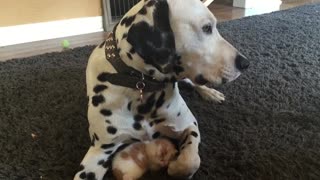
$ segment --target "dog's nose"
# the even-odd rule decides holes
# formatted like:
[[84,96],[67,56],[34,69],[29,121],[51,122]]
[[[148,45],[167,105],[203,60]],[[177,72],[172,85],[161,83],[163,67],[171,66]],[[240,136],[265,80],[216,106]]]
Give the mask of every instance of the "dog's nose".
[[236,64],[236,68],[241,71],[245,70],[249,67],[250,63],[243,55],[239,54],[236,56],[235,62]]

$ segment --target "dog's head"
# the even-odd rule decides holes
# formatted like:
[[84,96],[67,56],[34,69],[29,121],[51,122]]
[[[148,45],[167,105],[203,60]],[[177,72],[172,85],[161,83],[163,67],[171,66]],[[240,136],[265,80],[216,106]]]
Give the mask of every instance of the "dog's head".
[[142,0],[128,12],[120,22],[116,30],[116,37],[118,41],[118,46],[121,49],[120,54],[127,64],[147,73],[157,76],[163,76],[174,75],[179,78],[189,78],[195,83],[201,85],[211,83],[217,85],[234,80],[240,75],[243,70],[247,69],[249,65],[249,61],[224,39],[220,35],[216,27],[217,20],[204,4],[199,0]]

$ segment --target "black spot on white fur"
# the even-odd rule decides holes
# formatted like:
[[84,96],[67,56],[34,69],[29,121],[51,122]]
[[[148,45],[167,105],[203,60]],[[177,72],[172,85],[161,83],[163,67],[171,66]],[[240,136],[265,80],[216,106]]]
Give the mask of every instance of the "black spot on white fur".
[[161,133],[160,135],[160,132],[155,132],[152,136],[153,139],[155,139],[159,137],[160,137]]
[[198,137],[198,133],[194,131],[193,130],[190,134],[195,137]]
[[149,7],[154,5],[156,2],[155,0],[151,0],[145,5]]
[[156,119],[150,122],[149,125],[151,127],[155,124],[159,124],[165,121],[167,119],[163,118],[158,118],[160,119]]
[[151,127],[155,124],[152,122],[150,122],[149,125]]
[[130,101],[127,106],[127,108],[130,112],[131,110],[132,101]]
[[92,97],[92,103],[94,106],[98,106],[99,104],[104,102],[105,100],[105,98],[101,95],[96,95]]
[[87,173],[86,172],[82,172],[79,176],[81,179],[92,180],[96,180],[96,176],[95,173],[91,172]]
[[122,19],[120,24],[123,26],[124,24],[127,28],[128,27],[132,24],[135,19],[136,16],[134,14],[133,16],[125,17]]
[[130,53],[133,54],[135,53],[135,49],[132,47],[131,46]]
[[148,71],[149,75],[152,76],[153,76],[155,72],[156,71],[152,69]]
[[[114,149],[114,153],[110,156],[109,156],[108,160],[105,161],[103,165],[104,169],[105,168],[111,167],[113,156],[118,153],[118,152],[123,150],[125,148],[131,144],[125,143],[121,145],[115,150]],[[105,179],[107,178],[102,178]]]
[[156,125],[157,124],[164,122],[166,120],[163,118],[159,118],[161,119],[156,119],[153,121]]
[[114,151],[106,151],[105,154],[110,154]]
[[146,103],[138,106],[138,112],[141,114],[145,114],[151,111],[153,107],[153,106],[155,103],[155,93],[152,93],[154,94],[150,95],[146,101]]
[[80,173],[79,177],[82,179],[85,179],[87,177],[85,172],[81,172],[83,173]]
[[96,140],[99,140],[99,138],[95,132],[94,135],[94,136]]
[[108,88],[106,85],[96,85],[93,90],[95,93],[99,93],[103,91]]
[[154,25],[152,26],[146,22],[142,21],[138,23],[132,25],[130,29],[129,29],[127,41],[132,45],[137,53],[142,57],[146,64],[149,64],[155,67],[160,71],[164,73],[168,73],[172,71],[172,67],[176,60],[175,44],[173,32],[172,32],[169,19],[169,9],[168,5],[166,1],[149,1],[146,6],[155,6],[153,17]]
[[144,119],[144,116],[138,114],[134,116],[134,120],[136,121],[140,121]]
[[130,138],[132,141],[137,142],[141,142],[141,140],[134,138]]
[[108,79],[108,77],[110,73],[102,72],[104,73],[100,73],[97,78],[98,80],[102,82],[106,82]]
[[127,53],[127,57],[131,60],[133,59],[131,54],[129,53]]
[[[111,160],[110,157],[108,160],[104,161],[104,163],[102,165],[103,168],[108,168],[109,167],[111,163],[110,164]],[[102,179],[106,179],[104,176]],[[106,174],[105,173],[105,175],[106,175]]]
[[184,136],[186,137],[181,141],[180,145],[184,145],[188,138],[188,136]]
[[133,124],[133,128],[136,130],[141,130],[142,127],[140,123],[136,122]]
[[89,180],[96,180],[95,175],[96,177],[95,173],[91,172],[87,174],[86,179]]
[[109,143],[111,144],[102,144],[101,147],[103,149],[108,149],[113,147],[116,145],[113,143]]
[[151,118],[156,118],[157,116],[157,110],[154,110],[151,115]]
[[112,111],[107,109],[101,109],[100,112],[102,115],[107,116],[111,116],[112,115]]
[[166,92],[162,91],[156,103],[156,108],[159,108],[164,104],[165,100],[165,93]]
[[98,163],[96,164],[101,165],[105,162],[103,159],[99,161],[98,162]]
[[95,146],[96,137],[93,135],[91,141],[91,146]]
[[138,13],[142,15],[143,15],[147,14],[147,10],[145,6],[143,6],[139,11]]
[[84,170],[84,165],[81,164],[79,168],[79,172],[80,171]]
[[122,37],[122,39],[126,39],[128,35],[127,33],[124,33]]
[[107,127],[107,132],[113,135],[116,134],[117,130],[115,127],[111,126]]

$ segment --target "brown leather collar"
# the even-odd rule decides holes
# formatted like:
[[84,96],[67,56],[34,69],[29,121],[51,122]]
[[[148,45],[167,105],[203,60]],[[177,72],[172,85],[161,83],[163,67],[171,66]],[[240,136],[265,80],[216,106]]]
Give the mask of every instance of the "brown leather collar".
[[153,92],[161,90],[165,88],[166,86],[166,82],[157,80],[152,77],[145,74],[125,64],[121,58],[119,54],[113,31],[108,36],[105,43],[105,52],[106,58],[111,64],[115,69],[118,73],[104,73],[103,80],[106,81],[110,82],[112,84],[139,90],[142,95],[142,92]]

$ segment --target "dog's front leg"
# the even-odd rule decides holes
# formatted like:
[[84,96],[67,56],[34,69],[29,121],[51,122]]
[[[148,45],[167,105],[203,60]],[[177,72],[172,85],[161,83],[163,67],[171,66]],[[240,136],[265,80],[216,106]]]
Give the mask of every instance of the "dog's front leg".
[[177,159],[171,162],[170,163],[168,169],[168,173],[170,176],[179,177],[186,177],[191,178],[198,169],[199,169],[200,165],[200,158],[198,152],[198,148],[200,141],[200,134],[198,128],[196,124],[191,126],[184,130],[184,135],[180,143],[180,153]]
[[203,85],[202,86],[194,84],[190,79],[185,79],[182,81],[192,86],[199,94],[204,100],[215,102],[222,103],[225,99],[225,98],[224,94],[212,88],[208,88],[207,86]]
[[112,151],[108,149],[105,153],[103,148],[91,146],[81,163],[81,170],[75,175],[74,180],[88,180],[93,179],[98,180],[102,180],[109,167],[110,161],[108,158],[111,155],[108,153]]
[[195,85],[195,88],[198,93],[199,93],[202,98],[208,101],[211,101],[221,103],[225,100],[225,98],[224,94],[214,89],[206,87],[207,86],[201,86]]

